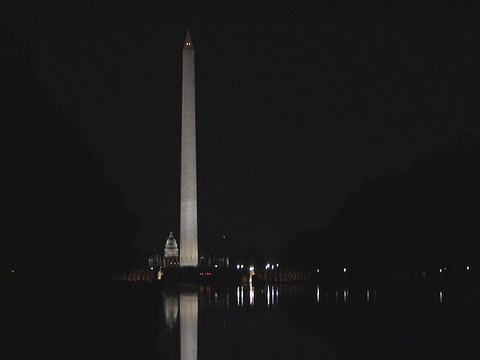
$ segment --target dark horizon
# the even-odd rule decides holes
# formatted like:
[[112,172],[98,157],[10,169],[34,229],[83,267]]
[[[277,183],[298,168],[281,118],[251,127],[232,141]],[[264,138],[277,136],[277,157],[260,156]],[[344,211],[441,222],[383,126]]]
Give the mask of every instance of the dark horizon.
[[119,184],[131,209],[140,215],[139,244],[143,250],[152,250],[163,245],[171,229],[178,240],[180,187],[181,55],[186,28],[190,28],[196,52],[197,131],[199,240],[208,246],[217,243],[225,235],[232,246],[241,250],[255,243],[271,251],[284,247],[302,229],[320,228],[329,224],[349,197],[368,180],[404,172],[412,163],[429,156],[466,134],[478,143],[480,36],[478,19],[479,7],[473,2],[398,5],[380,1],[351,1],[344,5],[309,2],[260,2],[198,5],[193,3],[161,5],[151,1],[138,6],[128,2],[83,5],[42,3],[36,6],[12,1],[1,5],[2,20],[10,31],[26,38],[31,47],[33,66],[59,106],[86,134],[93,151],[102,161],[110,177]]

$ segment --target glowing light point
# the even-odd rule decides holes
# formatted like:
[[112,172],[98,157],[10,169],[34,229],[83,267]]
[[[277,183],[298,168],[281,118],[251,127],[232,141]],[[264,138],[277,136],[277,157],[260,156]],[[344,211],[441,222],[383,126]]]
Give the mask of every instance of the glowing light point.
[[467,272],[468,271],[470,270],[470,266],[467,265],[466,268]]
[[249,269],[249,271],[254,271],[254,267],[252,266],[250,266]]
[[347,268],[345,266],[343,269],[344,274],[345,273],[347,272]]

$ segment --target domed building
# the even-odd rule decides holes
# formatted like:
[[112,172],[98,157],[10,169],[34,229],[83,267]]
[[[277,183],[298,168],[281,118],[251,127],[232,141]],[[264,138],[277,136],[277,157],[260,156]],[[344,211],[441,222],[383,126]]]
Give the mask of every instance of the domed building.
[[166,242],[164,253],[165,268],[166,267],[179,266],[179,253],[177,244],[176,240],[173,235],[173,232],[170,232],[170,236],[168,238]]

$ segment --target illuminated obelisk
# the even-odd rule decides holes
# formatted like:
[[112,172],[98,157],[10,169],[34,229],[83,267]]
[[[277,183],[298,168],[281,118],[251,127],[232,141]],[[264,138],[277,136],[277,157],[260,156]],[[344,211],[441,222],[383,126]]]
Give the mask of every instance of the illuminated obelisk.
[[181,157],[181,198],[180,221],[180,266],[185,267],[198,266],[197,197],[196,162],[195,98],[194,49],[189,30],[187,32],[183,52],[182,100],[182,134]]

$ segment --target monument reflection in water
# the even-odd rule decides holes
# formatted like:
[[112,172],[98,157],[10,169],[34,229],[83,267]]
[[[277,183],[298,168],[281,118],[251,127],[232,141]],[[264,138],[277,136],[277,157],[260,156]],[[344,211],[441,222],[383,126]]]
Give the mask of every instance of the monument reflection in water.
[[181,360],[197,360],[197,344],[198,322],[198,293],[191,291],[180,291],[180,348]]
[[[228,358],[243,359],[310,360],[326,359],[331,360],[361,358],[378,359],[393,358],[418,358],[422,354],[428,354],[427,358],[459,358],[478,359],[478,356],[472,357],[453,356],[461,349],[478,355],[476,338],[467,334],[475,334],[480,320],[480,312],[476,298],[457,298],[463,296],[444,289],[427,289],[421,293],[407,288],[380,289],[368,288],[359,289],[343,287],[325,289],[319,286],[269,284],[253,286],[245,284],[232,287],[198,286],[191,288],[165,286],[162,290],[163,300],[159,331],[159,354],[162,359],[182,360],[199,359],[223,360]],[[452,357],[441,357],[449,351]],[[463,331],[467,336],[457,336]]]
[[[194,288],[172,287],[163,292],[163,306],[164,320],[161,319],[161,327],[168,331],[160,335],[163,341],[160,342],[161,352],[166,358],[170,359],[193,360],[197,360],[198,336],[198,288]],[[179,321],[180,329],[178,329],[178,317]],[[180,335],[178,344],[178,330]]]

